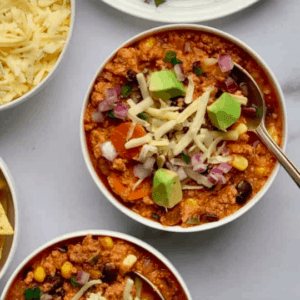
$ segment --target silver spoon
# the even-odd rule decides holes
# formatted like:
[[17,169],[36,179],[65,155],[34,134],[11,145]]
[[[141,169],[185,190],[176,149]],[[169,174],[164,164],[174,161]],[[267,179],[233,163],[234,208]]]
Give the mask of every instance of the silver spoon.
[[159,290],[149,279],[138,272],[131,272],[136,276],[140,278],[140,279],[148,284],[159,297],[162,300],[166,300],[164,296],[163,296]]
[[280,163],[285,169],[293,179],[300,189],[300,172],[284,153],[280,147],[276,144],[270,136],[265,126],[266,105],[264,99],[264,97],[259,87],[251,75],[243,68],[239,65],[235,63],[234,67],[231,71],[231,76],[237,77],[239,81],[246,83],[249,89],[249,97],[252,101],[253,105],[257,106],[257,113],[255,118],[251,122],[247,124],[249,128],[253,130],[258,135],[268,148],[276,157]]

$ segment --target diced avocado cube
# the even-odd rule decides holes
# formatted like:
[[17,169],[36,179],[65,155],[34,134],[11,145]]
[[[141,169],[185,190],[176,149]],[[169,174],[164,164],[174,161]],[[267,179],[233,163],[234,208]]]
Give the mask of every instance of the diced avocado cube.
[[150,79],[150,83],[149,90],[153,98],[159,99],[160,98],[165,101],[171,98],[172,98],[184,95],[186,91],[184,86],[182,82],[178,81],[175,72],[174,72],[170,70],[162,70],[164,71],[160,71],[152,73]]
[[210,119],[214,126],[215,126],[221,130],[224,130],[236,122],[239,118],[241,114],[241,103],[227,93],[223,93],[220,98],[217,99],[214,103],[207,107],[208,115]]
[[180,181],[177,173],[166,169],[161,168],[155,172],[153,183],[153,187],[152,198],[155,203],[166,208],[172,208],[181,201],[183,196]]

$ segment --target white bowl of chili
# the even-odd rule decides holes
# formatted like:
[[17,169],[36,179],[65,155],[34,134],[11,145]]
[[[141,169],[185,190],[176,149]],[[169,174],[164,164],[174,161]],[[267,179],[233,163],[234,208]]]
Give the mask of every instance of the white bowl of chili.
[[[10,224],[13,230],[13,234],[5,235],[0,235],[0,249],[1,253],[0,264],[0,280],[4,275],[12,261],[14,255],[16,250],[18,238],[18,212],[17,199],[15,187],[13,179],[4,161],[0,157],[0,172],[3,174],[0,174],[0,182],[1,186],[0,193],[0,203],[4,209],[5,213]],[[1,228],[3,225],[3,221],[0,216]],[[6,226],[5,222],[4,224],[5,228]]]
[[[49,294],[56,296],[63,284],[68,286],[65,292],[67,297],[78,298],[74,294],[74,287],[77,287],[76,294],[88,284],[101,286],[104,281],[104,297],[107,286],[118,278],[118,281],[122,280],[126,281],[127,274],[132,271],[139,272],[149,279],[154,283],[160,283],[160,290],[163,294],[167,291],[166,299],[171,300],[174,293],[182,300],[192,300],[191,296],[184,281],[176,269],[169,260],[154,248],[146,243],[134,237],[122,233],[104,230],[84,230],[63,235],[53,239],[40,247],[23,260],[14,272],[8,281],[1,295],[1,299],[8,300],[12,297],[22,297],[24,292],[32,288],[38,288],[48,281],[48,291],[44,294],[50,299]],[[52,274],[55,271],[53,278],[61,277],[61,284],[56,284],[55,288],[50,276],[41,278],[37,281],[28,274],[39,268],[45,269],[50,267],[51,263],[42,264],[43,259],[50,255],[55,250],[55,257],[62,258],[61,269],[65,263],[73,264],[74,267],[71,275],[75,275],[79,271],[73,272],[77,267],[90,275],[85,282],[77,283],[78,277],[69,276],[62,270],[51,267]],[[111,269],[116,267],[118,274],[113,278],[105,278],[107,263]],[[129,265],[124,261],[128,256],[132,258],[134,256],[139,258]],[[112,292],[116,289],[120,298],[120,290],[121,286],[119,284],[111,288],[108,293]],[[150,296],[152,292],[144,286],[141,290],[141,297],[144,293]],[[101,250],[105,251],[106,262],[101,261],[99,253]],[[97,270],[97,266],[102,272],[97,279],[93,271]],[[114,255],[107,255],[107,251],[114,251]],[[125,292],[122,287],[121,292],[125,299]],[[92,266],[89,270],[85,269],[88,264]],[[86,259],[79,259],[80,255],[83,255]],[[88,296],[83,292],[82,299]],[[24,272],[27,279],[24,283]],[[129,269],[123,269],[125,264]],[[49,275],[50,268],[45,274]],[[167,286],[166,279],[171,286]],[[99,292],[99,290],[94,290],[93,293]],[[49,292],[53,288],[53,293]]]
[[[48,84],[52,79],[56,71],[60,65],[70,43],[75,21],[75,0],[67,0],[64,4],[60,5],[52,2],[47,3],[42,7],[31,9],[38,4],[18,5],[11,4],[7,9],[15,9],[19,16],[22,16],[22,22],[17,23],[5,21],[0,21],[3,26],[1,30],[13,30],[10,34],[10,40],[3,39],[0,43],[3,47],[0,56],[1,60],[0,67],[1,75],[0,82],[2,87],[0,95],[0,111],[17,106],[29,99]],[[27,25],[28,31],[24,37],[17,36],[21,30],[18,27],[23,22]],[[43,32],[44,35],[43,39],[39,36],[39,32]],[[27,13],[31,15],[31,21],[29,23],[30,17],[26,17]],[[15,33],[14,29],[19,29]],[[0,32],[4,35],[6,32]]]
[[[185,43],[179,45],[168,43],[168,33],[173,32],[169,35],[172,43],[181,42],[180,35],[193,36],[193,44],[205,39],[206,44],[210,44],[210,39],[222,48],[224,46],[224,50],[218,48],[221,54],[229,50],[226,45],[234,46],[238,54],[231,54],[235,61],[244,63],[246,68],[258,81],[270,106],[277,106],[274,116],[275,123],[280,125],[276,128],[269,131],[276,130],[275,137],[285,150],[287,128],[285,104],[281,89],[273,73],[261,57],[247,45],[238,39],[222,31],[210,27],[199,25],[171,25],[155,28],[142,33],[132,38],[123,44],[110,55],[99,68],[88,89],[83,105],[80,123],[80,133],[83,155],[89,171],[95,183],[109,201],[121,211],[133,219],[147,226],[162,230],[177,232],[192,232],[201,231],[218,227],[233,221],[245,213],[260,200],[270,187],[279,169],[279,164],[274,160],[273,165],[264,170],[259,168],[264,162],[264,154],[259,157],[262,162],[255,160],[255,164],[249,166],[247,170],[251,188],[251,200],[245,203],[232,203],[232,199],[236,197],[242,187],[235,183],[228,184],[228,189],[224,195],[226,204],[233,207],[231,214],[220,217],[210,213],[208,208],[211,204],[216,207],[221,204],[217,202],[208,204],[212,201],[217,201],[217,196],[212,192],[209,196],[206,207],[195,210],[195,215],[202,211],[201,216],[197,216],[200,225],[192,226],[188,223],[171,226],[165,226],[158,222],[147,213],[137,213],[124,204],[116,194],[120,194],[122,186],[109,183],[101,174],[100,168],[106,167],[104,162],[99,163],[98,159],[101,154],[101,144],[107,140],[107,133],[98,127],[99,132],[92,133],[94,141],[89,136],[96,126],[92,117],[92,113],[99,113],[96,108],[103,99],[99,100],[103,94],[103,81],[109,81],[109,75],[117,73],[118,64],[113,59],[118,55],[118,62],[124,63],[122,67],[126,66],[126,56],[133,60],[132,64],[137,70],[142,62],[133,62],[138,57],[153,55],[161,59],[158,64],[163,64],[159,50],[163,53],[169,50],[177,51],[180,61],[186,58],[182,56],[183,50],[179,52],[180,47],[186,49]],[[272,155],[265,151],[265,158],[273,161]],[[258,143],[254,143],[249,151],[253,154]],[[183,218],[186,211],[182,211],[182,204],[180,213],[174,213]],[[260,182],[258,190],[252,183],[255,178],[255,183]],[[217,59],[207,56],[210,61],[216,63]],[[125,81],[112,80],[115,85]],[[263,152],[263,146],[259,142],[259,151]],[[266,170],[268,174],[268,178],[261,176]],[[192,197],[198,198],[197,193],[190,193]],[[118,154],[113,151],[112,160]],[[114,172],[114,166],[110,168],[110,173]],[[140,205],[145,206],[145,202],[150,199],[146,199]],[[191,202],[191,206],[197,206],[196,202]],[[124,76],[125,71],[121,71],[120,76]],[[252,140],[250,132],[247,140]],[[114,186],[114,193],[109,186]],[[183,62],[183,68],[186,72],[186,67]],[[162,220],[162,216],[158,215],[158,219]],[[269,118],[273,119],[273,112]],[[220,210],[226,208],[221,205]],[[108,171],[106,176],[111,177]],[[164,49],[162,44],[167,44]],[[110,87],[114,86],[110,81]],[[235,179],[240,177],[236,174]],[[190,198],[186,196],[185,201]]]

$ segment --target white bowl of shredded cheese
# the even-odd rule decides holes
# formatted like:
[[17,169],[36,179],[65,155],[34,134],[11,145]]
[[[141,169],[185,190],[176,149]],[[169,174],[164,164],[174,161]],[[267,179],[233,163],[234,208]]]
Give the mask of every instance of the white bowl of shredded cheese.
[[75,14],[75,0],[3,0],[0,4],[0,111],[17,105],[28,99],[40,90],[50,80],[61,61],[69,44],[73,29]]

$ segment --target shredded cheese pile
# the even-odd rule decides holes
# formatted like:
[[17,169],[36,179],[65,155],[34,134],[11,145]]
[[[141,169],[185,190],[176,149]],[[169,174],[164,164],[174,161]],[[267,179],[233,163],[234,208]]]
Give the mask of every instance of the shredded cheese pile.
[[[166,164],[167,168],[175,171],[180,167],[188,168],[187,164],[182,159],[174,158],[181,153],[192,155],[201,151],[205,160],[211,164],[218,164],[222,162],[227,162],[232,158],[220,156],[217,152],[217,145],[223,140],[237,140],[240,134],[234,130],[230,130],[226,132],[218,131],[212,131],[201,127],[205,122],[205,114],[210,97],[214,87],[210,87],[198,98],[193,101],[194,85],[190,76],[189,83],[186,94],[185,101],[188,105],[182,112],[179,113],[180,107],[174,107],[170,106],[171,101],[154,101],[149,94],[147,81],[143,73],[138,73],[137,78],[143,99],[140,103],[136,103],[131,99],[126,100],[130,107],[128,113],[128,117],[133,121],[131,133],[127,138],[128,142],[124,146],[128,149],[143,145],[140,155],[139,161],[144,162],[148,158],[156,154],[157,165],[160,168]],[[147,128],[148,134],[140,138],[131,139],[132,133],[137,123]],[[188,177],[202,184],[205,177],[189,169],[187,172]],[[244,96],[229,94],[245,105],[249,99]],[[149,116],[148,120],[143,120],[137,116],[141,113],[145,113]],[[183,189],[195,189],[195,186],[188,186],[183,184]],[[190,128],[186,133],[181,132],[184,127]],[[172,137],[168,138],[167,133],[172,131]],[[174,170],[173,165],[177,167]]]
[[6,104],[28,92],[36,86],[47,76],[54,66],[65,44],[68,35],[70,24],[70,0],[0,0],[0,105]]

